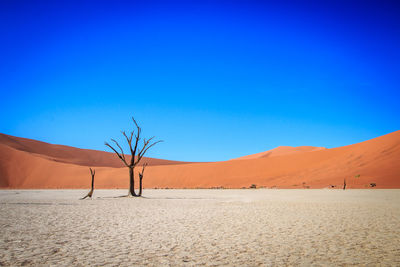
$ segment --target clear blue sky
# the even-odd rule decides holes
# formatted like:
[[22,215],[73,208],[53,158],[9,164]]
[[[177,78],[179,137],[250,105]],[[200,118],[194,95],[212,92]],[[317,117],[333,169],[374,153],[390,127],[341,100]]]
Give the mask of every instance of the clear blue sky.
[[360,142],[400,129],[400,1],[157,1],[107,1],[26,1],[4,0],[0,2],[0,132],[13,135],[84,148],[107,150],[103,142],[113,137],[121,140],[120,129],[132,130],[130,117],[134,116],[142,126],[146,136],[154,135],[166,141],[148,152],[148,156],[185,161],[218,161],[267,150],[280,145],[298,146],[303,145],[334,147]]

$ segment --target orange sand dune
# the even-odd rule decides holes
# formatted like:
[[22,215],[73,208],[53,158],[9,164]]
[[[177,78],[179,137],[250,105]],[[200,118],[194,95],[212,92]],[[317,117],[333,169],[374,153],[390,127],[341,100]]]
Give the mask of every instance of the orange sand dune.
[[[124,166],[120,159],[117,158],[114,153],[102,151],[86,149],[81,149],[73,147],[61,145],[55,145],[35,140],[11,136],[0,133],[0,144],[11,147],[17,150],[28,152],[47,159],[53,161],[68,163],[85,166],[117,167],[122,167]],[[143,157],[141,164],[147,163],[149,165],[181,164],[185,163],[187,162],[183,162]],[[126,159],[130,159],[129,155]]]
[[294,147],[288,146],[279,146],[279,147],[266,151],[237,158],[231,160],[240,160],[249,159],[262,158],[278,156],[293,154],[300,153],[315,151],[327,149],[323,147],[303,146]]
[[[148,188],[204,188],[217,187],[234,188],[249,187],[252,183],[258,186],[284,188],[323,188],[333,186],[340,189],[345,178],[349,188],[368,188],[372,182],[377,184],[376,188],[400,188],[400,130],[386,135],[353,145],[330,149],[304,149],[304,152],[298,151],[294,153],[283,153],[278,156],[257,157],[245,160],[233,160],[221,162],[177,164],[149,166],[145,173],[144,186]],[[37,154],[21,150],[1,142],[0,147],[0,186],[8,188],[87,188],[90,183],[90,174],[87,167],[69,163],[55,161]],[[126,168],[96,167],[96,188],[128,188],[128,172]],[[70,159],[74,159],[72,153]]]

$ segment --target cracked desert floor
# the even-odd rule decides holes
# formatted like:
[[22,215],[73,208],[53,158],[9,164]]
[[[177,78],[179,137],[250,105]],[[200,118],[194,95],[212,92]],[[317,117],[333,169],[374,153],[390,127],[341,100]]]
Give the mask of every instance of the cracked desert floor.
[[294,190],[257,189],[253,190],[144,190],[144,198],[114,198],[124,194],[127,190],[95,190],[94,200],[78,200],[88,192],[84,190],[0,190],[0,266],[30,265],[37,266],[87,266],[91,265],[106,266],[274,266],[339,266],[364,265],[400,266],[400,190],[330,190],[326,189]]

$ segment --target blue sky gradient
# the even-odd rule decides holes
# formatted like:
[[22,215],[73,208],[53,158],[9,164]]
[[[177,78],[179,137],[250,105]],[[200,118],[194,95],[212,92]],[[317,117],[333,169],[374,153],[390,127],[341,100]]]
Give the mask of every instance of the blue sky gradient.
[[7,1],[0,2],[0,91],[0,132],[13,135],[84,148],[107,150],[103,141],[113,138],[121,139],[120,130],[132,130],[130,117],[134,116],[141,125],[146,136],[154,135],[166,141],[150,150],[147,156],[186,161],[212,161],[223,160],[268,150],[280,145],[298,146],[303,145],[334,147],[360,142],[400,129],[400,74],[400,1],[110,1]]

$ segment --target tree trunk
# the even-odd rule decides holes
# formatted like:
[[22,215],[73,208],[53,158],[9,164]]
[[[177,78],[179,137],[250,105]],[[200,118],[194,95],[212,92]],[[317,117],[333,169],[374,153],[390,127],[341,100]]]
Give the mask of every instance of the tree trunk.
[[343,188],[344,191],[346,188],[346,179],[344,179]]
[[92,193],[94,190],[94,175],[95,177],[94,173],[92,176],[91,189]]
[[129,182],[130,180],[129,185],[129,189],[128,196],[137,196],[135,192],[134,183],[134,169],[133,167],[129,167],[129,178],[130,176]]
[[88,197],[90,197],[92,200],[92,196],[94,191],[94,184],[95,170],[92,170],[90,167],[91,177],[92,175],[91,184],[91,189],[87,195],[85,197],[81,198],[81,200],[86,199]]
[[138,196],[141,196],[142,194],[142,184],[143,176],[140,175],[139,187],[139,191]]

